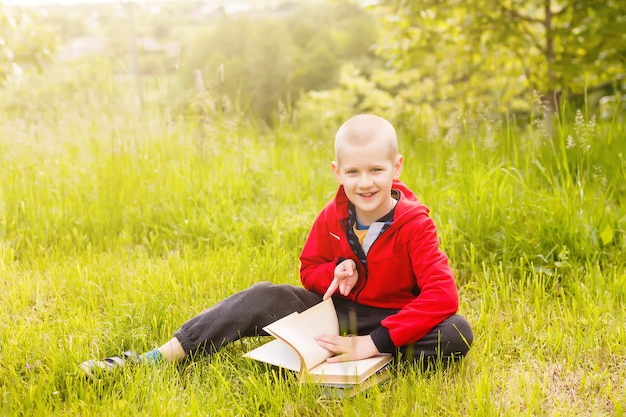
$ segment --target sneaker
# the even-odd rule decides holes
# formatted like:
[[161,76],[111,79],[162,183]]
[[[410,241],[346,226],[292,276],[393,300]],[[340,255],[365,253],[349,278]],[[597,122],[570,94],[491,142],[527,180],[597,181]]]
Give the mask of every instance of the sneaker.
[[96,376],[112,372],[128,363],[139,363],[140,360],[136,353],[131,351],[126,351],[120,356],[110,357],[103,360],[90,360],[80,363],[79,366],[90,379],[95,379]]

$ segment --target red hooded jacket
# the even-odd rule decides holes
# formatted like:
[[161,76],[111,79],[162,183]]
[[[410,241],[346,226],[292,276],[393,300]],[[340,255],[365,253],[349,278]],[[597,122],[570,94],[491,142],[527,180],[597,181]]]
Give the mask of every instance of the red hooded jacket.
[[394,220],[372,245],[367,256],[367,272],[350,247],[346,233],[349,201],[341,185],[334,199],[327,204],[315,220],[300,256],[301,265],[300,272],[302,284],[308,290],[323,294],[333,280],[334,270],[339,258],[354,259],[358,269],[358,281],[348,297],[359,304],[388,309],[400,309],[397,313],[383,319],[381,327],[370,334],[380,351],[388,351],[390,346],[398,347],[412,343],[422,338],[438,324],[455,313],[458,307],[458,291],[447,256],[440,250],[436,227],[428,214],[430,209],[420,203],[412,191],[399,181],[394,181],[392,188],[399,193],[400,198],[395,207]]

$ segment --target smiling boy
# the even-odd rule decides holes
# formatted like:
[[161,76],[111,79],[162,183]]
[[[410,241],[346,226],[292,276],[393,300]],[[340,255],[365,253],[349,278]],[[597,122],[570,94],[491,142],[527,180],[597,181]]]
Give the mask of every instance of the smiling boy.
[[331,361],[358,359],[384,352],[400,351],[408,358],[463,357],[474,339],[471,328],[465,319],[455,314],[458,307],[458,292],[446,255],[440,251],[435,225],[428,215],[428,210],[399,179],[404,158],[399,154],[395,129],[389,122],[378,116],[365,114],[353,117],[341,126],[335,137],[335,160],[331,165],[340,187],[336,196],[323,210],[316,220],[301,254],[301,277],[303,285],[309,290],[324,293],[324,298],[339,292],[333,299],[350,312],[349,316],[356,317],[355,323],[346,323],[361,335],[347,339],[335,336],[320,336],[317,343],[337,354]]
[[228,343],[243,337],[263,334],[261,328],[295,311],[300,312],[332,296],[343,336],[319,335],[316,342],[336,355],[328,361],[340,361],[362,359],[386,352],[396,354],[401,358],[415,361],[454,360],[462,358],[468,351],[474,337],[469,323],[456,313],[458,306],[458,294],[455,281],[446,255],[440,251],[436,228],[429,215],[429,211],[399,179],[404,159],[398,152],[396,132],[391,124],[379,116],[364,114],[351,118],[340,127],[335,136],[335,160],[330,165],[340,185],[336,195],[317,216],[301,253],[300,277],[303,287],[262,282],[223,300],[184,323],[171,340],[162,346],[137,357],[132,353],[99,361],[90,360],[82,363],[81,368],[91,377],[96,370],[109,371],[123,365],[132,357],[132,362],[154,363],[180,360],[194,354],[212,354]]

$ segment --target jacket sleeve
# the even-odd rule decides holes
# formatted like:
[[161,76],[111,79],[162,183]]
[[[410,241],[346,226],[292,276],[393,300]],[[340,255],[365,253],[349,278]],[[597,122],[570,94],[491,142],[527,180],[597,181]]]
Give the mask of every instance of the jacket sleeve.
[[300,257],[300,276],[302,284],[306,289],[320,294],[324,294],[332,281],[334,275],[334,271],[338,258],[333,247],[335,243],[331,240],[338,235],[335,233],[331,234],[326,220],[326,210],[323,210],[316,219],[310,231],[303,248]]
[[[412,224],[408,234],[409,238],[407,245],[412,270],[416,278],[416,283],[420,290],[418,295],[397,313],[388,317],[380,323],[387,329],[393,343],[397,347],[416,342],[427,334],[437,325],[447,318],[456,313],[459,303],[457,286],[447,257],[439,248],[439,242],[436,228],[432,220],[428,215],[420,216],[421,221]],[[385,331],[380,328],[379,335],[384,339]]]

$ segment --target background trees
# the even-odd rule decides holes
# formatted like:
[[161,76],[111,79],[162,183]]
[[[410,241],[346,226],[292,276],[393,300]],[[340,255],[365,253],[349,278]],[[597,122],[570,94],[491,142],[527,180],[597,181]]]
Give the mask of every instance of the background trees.
[[573,0],[474,0],[470,2],[457,0],[416,0],[412,1],[384,0],[375,9],[384,26],[379,51],[397,71],[416,71],[418,75],[416,81],[423,87],[425,98],[435,105],[445,102],[459,104],[483,101],[494,103],[504,110],[526,110],[533,90],[543,97],[548,111],[555,111],[560,97],[570,98],[620,82],[626,67],[626,33],[623,29],[626,19],[626,3],[617,1]]
[[[191,36],[191,40],[183,51],[178,81],[183,89],[189,91],[192,86],[191,71],[200,70],[211,101],[222,102],[226,100],[231,108],[258,116],[263,120],[271,123],[275,115],[286,107],[291,107],[301,94],[308,91],[326,89],[336,85],[341,64],[358,59],[362,65],[366,65],[376,33],[374,18],[355,5],[322,3],[314,5],[293,2],[276,9],[250,15],[231,16],[224,13],[212,17],[209,25],[202,25]],[[356,25],[361,30],[353,32]]]
[[[621,105],[626,61],[626,3],[615,0],[474,0],[470,2],[458,0],[383,0],[367,8],[351,0],[282,2],[274,7],[252,7],[260,3],[240,1],[236,12],[218,1],[108,4],[47,7],[45,15],[31,9],[0,6],[0,78],[6,82],[18,72],[41,68],[54,59],[70,65],[73,58],[97,55],[109,60],[117,81],[126,82],[141,93],[141,83],[128,82],[128,75],[160,83],[162,92],[152,100],[172,114],[186,114],[191,107],[202,112],[249,116],[272,124],[279,112],[297,107],[317,112],[316,98],[348,100],[362,111],[380,110],[408,121],[416,115],[448,114],[482,106],[503,114],[528,117],[539,97],[550,116],[556,110],[560,99],[585,101],[585,106],[604,105],[601,115],[611,117]],[[88,45],[76,53],[76,44]],[[53,54],[58,45],[61,53]]]

